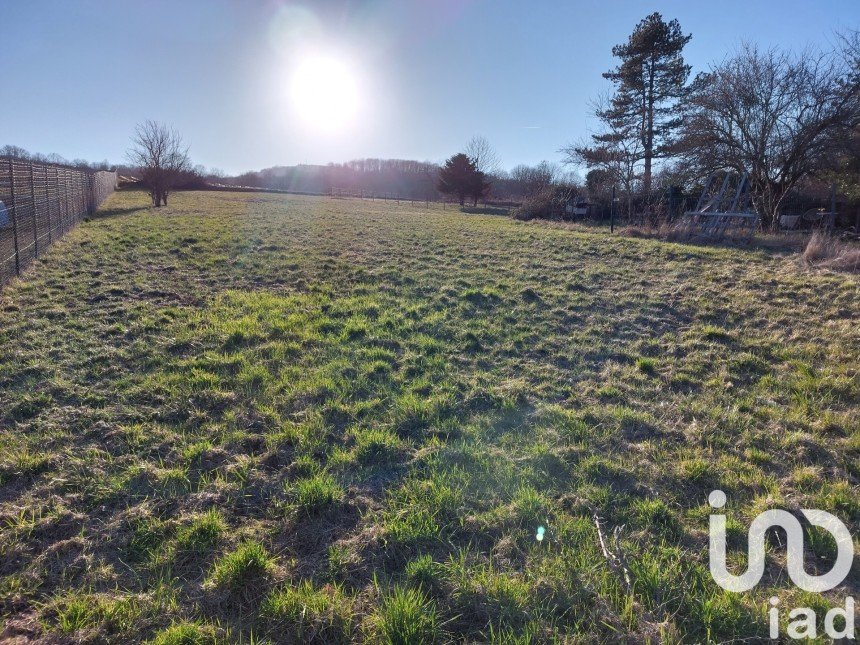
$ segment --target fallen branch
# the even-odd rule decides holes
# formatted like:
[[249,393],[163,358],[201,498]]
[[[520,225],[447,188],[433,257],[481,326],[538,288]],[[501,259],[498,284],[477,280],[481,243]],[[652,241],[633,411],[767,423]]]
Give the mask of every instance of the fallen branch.
[[592,515],[598,534],[599,541],[605,558],[610,568],[618,577],[640,614],[639,621],[639,629],[643,634],[647,643],[653,639],[663,640],[664,635],[663,630],[668,629],[670,625],[669,617],[665,617],[662,621],[658,619],[635,599],[632,580],[626,557],[620,543],[624,525],[616,526],[613,531],[613,541],[611,550],[605,535],[600,518],[596,511],[592,508]]
[[613,551],[608,547],[608,541],[605,537],[599,515],[593,511],[593,519],[597,529],[599,540],[603,554],[610,567],[622,581],[627,592],[632,594],[633,588],[632,582],[626,558],[620,545],[620,537],[624,527],[622,526],[615,527],[613,534]]

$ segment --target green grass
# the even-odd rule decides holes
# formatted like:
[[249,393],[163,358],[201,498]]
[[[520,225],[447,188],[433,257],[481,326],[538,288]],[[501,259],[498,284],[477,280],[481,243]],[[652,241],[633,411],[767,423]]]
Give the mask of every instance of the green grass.
[[247,541],[241,543],[233,550],[220,557],[215,563],[207,582],[207,586],[224,588],[230,591],[241,592],[267,578],[273,566],[273,561],[264,545],[256,541]]
[[395,586],[393,590],[382,599],[377,619],[377,625],[379,642],[389,645],[410,645],[434,642],[442,637],[435,603],[429,599],[418,589]]
[[212,645],[217,642],[213,629],[204,627],[193,623],[178,623],[168,627],[160,632],[150,641],[151,645]]
[[271,594],[262,605],[261,612],[280,633],[286,632],[298,642],[317,642],[324,643],[347,642],[354,627],[351,600],[338,586],[329,585],[317,590],[310,581],[304,580],[294,587],[288,587]]
[[[741,553],[750,519],[772,505],[826,509],[846,521],[855,536],[860,528],[860,338],[857,276],[805,271],[791,258],[755,249],[711,248],[613,236],[604,230],[384,202],[238,193],[177,193],[168,208],[150,209],[142,192],[123,192],[57,244],[19,280],[0,291],[0,620],[27,624],[33,638],[107,642],[205,643],[298,641],[443,642],[724,641],[766,635],[767,598],[778,594],[783,608],[802,599],[778,570],[784,555],[773,547],[771,571],[754,594],[723,593],[708,573],[708,492],[718,487],[728,492],[729,538],[734,557]],[[603,558],[592,516],[596,511],[609,533],[617,526],[634,585],[631,593]],[[818,601],[835,605],[860,591],[857,566],[841,589]],[[809,534],[810,555],[826,564],[834,549],[825,535]]]
[[215,509],[211,509],[199,517],[193,519],[190,523],[179,530],[176,542],[177,549],[182,553],[205,553],[217,544],[227,529],[221,513]]
[[331,476],[320,473],[307,478],[297,481],[294,486],[295,503],[300,512],[310,515],[320,512],[334,505],[341,500],[344,494],[343,490]]

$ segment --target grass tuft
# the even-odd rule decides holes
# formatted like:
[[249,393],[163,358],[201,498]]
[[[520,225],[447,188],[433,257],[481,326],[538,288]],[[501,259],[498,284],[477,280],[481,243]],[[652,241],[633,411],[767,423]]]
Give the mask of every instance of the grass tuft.
[[420,589],[397,586],[384,597],[376,619],[380,641],[389,645],[411,645],[417,643],[431,643],[440,638],[440,622],[435,603],[427,598]]
[[860,273],[860,249],[857,245],[841,241],[826,232],[816,230],[810,238],[802,254],[803,260],[808,264],[837,271]]
[[295,504],[299,511],[307,515],[317,514],[339,503],[344,498],[344,490],[331,475],[324,473],[318,473],[307,478],[297,481],[293,488]]
[[644,357],[639,357],[636,361],[636,366],[639,371],[648,374],[653,374],[656,370],[656,360],[652,358]]
[[275,591],[266,598],[260,611],[275,627],[279,631],[284,630],[293,638],[301,642],[310,642],[331,643],[348,641],[353,627],[352,599],[343,593],[341,588],[335,585],[327,585],[317,590],[309,580],[303,580],[297,585]]
[[256,541],[248,541],[242,543],[234,550],[221,556],[216,562],[207,580],[207,585],[236,592],[240,592],[265,580],[274,568],[274,560],[263,545]]
[[178,623],[168,627],[156,634],[154,638],[149,641],[150,645],[214,645],[218,642],[216,636],[214,629],[208,626],[204,626],[196,623]]
[[215,546],[226,529],[226,524],[220,512],[216,509],[212,509],[195,519],[189,525],[181,529],[177,535],[176,545],[179,552],[206,553]]

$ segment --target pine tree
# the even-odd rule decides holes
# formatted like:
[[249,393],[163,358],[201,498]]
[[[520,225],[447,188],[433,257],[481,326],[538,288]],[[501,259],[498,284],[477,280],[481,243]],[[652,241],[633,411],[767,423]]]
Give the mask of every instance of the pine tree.
[[483,176],[480,176],[473,161],[464,153],[458,153],[447,160],[444,166],[440,169],[437,187],[439,191],[445,194],[455,195],[458,199],[461,206],[465,203],[466,195],[474,196],[479,183],[483,181]]
[[644,162],[642,180],[644,192],[650,194],[653,159],[663,156],[671,146],[673,130],[680,124],[679,105],[690,71],[690,66],[685,64],[682,51],[691,38],[690,34],[684,35],[677,20],[665,22],[660,13],[655,12],[641,21],[630,36],[627,43],[614,46],[612,52],[621,61],[619,66],[603,75],[616,86],[615,94],[606,108],[598,111],[598,115],[608,126],[606,133],[593,136],[596,145],[617,147],[619,136],[638,139],[634,148],[641,148],[641,158]]

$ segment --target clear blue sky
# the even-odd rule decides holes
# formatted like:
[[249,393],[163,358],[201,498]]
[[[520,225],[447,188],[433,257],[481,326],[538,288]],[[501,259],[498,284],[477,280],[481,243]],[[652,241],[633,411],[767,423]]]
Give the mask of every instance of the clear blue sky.
[[[0,0],[3,54],[0,64],[0,141],[44,153],[56,152],[70,159],[123,161],[135,123],[150,118],[174,124],[190,144],[193,161],[232,173],[282,164],[338,162],[360,157],[391,157],[438,161],[459,150],[473,134],[482,134],[497,148],[504,166],[560,159],[558,148],[582,137],[597,125],[589,116],[589,100],[608,87],[600,74],[612,66],[611,46],[624,41],[640,18],[655,10],[680,21],[683,29],[694,34],[685,56],[696,72],[746,40],[789,48],[832,42],[835,29],[860,26],[860,0],[622,1],[397,0],[337,1],[141,0],[81,1]],[[336,133],[322,132],[297,117],[290,93],[293,68],[309,48],[348,63],[361,102],[352,125]]]

